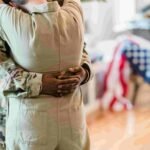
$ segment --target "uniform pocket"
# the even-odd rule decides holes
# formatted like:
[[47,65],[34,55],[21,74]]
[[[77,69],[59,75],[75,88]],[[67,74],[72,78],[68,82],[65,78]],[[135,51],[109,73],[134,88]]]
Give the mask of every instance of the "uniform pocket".
[[48,127],[47,120],[47,112],[45,111],[28,110],[27,110],[24,110],[20,115],[19,123],[19,127],[20,137],[21,142],[30,144],[43,145],[47,144],[47,125]]

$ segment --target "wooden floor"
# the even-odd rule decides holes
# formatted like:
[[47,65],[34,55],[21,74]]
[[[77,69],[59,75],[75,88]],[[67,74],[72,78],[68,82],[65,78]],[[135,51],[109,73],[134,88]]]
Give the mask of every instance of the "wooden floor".
[[97,112],[96,117],[88,119],[88,125],[91,139],[91,143],[92,149],[90,150],[150,150],[150,107],[147,108],[137,108],[132,111],[127,112],[115,113],[110,112],[104,113],[98,113]]

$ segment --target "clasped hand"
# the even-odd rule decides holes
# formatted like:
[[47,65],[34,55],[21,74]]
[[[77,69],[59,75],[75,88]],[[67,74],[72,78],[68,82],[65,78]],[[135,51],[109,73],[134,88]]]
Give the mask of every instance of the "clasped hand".
[[43,75],[42,83],[43,83],[41,94],[51,95],[57,97],[61,97],[69,94],[73,92],[76,88],[80,86],[80,85],[84,80],[86,76],[86,71],[81,67],[77,67],[73,68],[69,68],[67,71],[62,71],[59,75],[55,76],[53,76],[47,73]]

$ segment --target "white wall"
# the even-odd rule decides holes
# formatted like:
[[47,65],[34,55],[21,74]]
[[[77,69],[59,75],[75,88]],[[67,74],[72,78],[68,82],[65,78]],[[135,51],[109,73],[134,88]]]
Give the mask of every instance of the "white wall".
[[[119,31],[123,29],[125,25],[125,23],[131,20],[135,17],[136,13],[136,0],[113,0],[113,16],[114,26],[115,24],[114,29],[115,31]],[[142,1],[144,0],[140,0]]]

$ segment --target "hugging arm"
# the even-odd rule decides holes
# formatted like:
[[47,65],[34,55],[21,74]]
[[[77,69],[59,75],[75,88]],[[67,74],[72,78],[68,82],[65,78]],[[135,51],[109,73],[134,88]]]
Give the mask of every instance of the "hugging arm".
[[[9,53],[8,46],[6,50],[5,42],[1,41],[0,48],[0,83],[1,95],[8,96],[12,94],[19,97],[35,97],[40,95],[41,93],[42,95],[41,90],[44,85],[49,83],[50,82],[51,81],[47,79],[49,82],[46,81],[45,76],[39,73],[29,72],[25,70],[16,64],[10,56]],[[86,51],[85,50],[85,46],[83,50],[82,57],[81,65],[86,71],[86,75],[85,80],[81,83],[84,84],[90,80],[93,74],[92,71],[90,59]],[[44,89],[48,92],[47,93],[47,94],[51,94],[53,93],[48,93],[51,89]],[[54,80],[58,83],[56,84],[63,84],[63,82],[59,81],[61,82]],[[46,78],[48,78],[48,75],[46,75],[45,74]],[[49,79],[52,78],[51,75]],[[44,78],[45,80],[42,79]]]
[[[16,64],[10,56],[9,53],[9,49],[5,42],[1,40],[0,49],[0,83],[1,95],[8,96],[6,95],[13,94],[17,96],[28,97],[34,97],[38,95],[39,95],[41,89],[42,83],[42,74],[25,71],[25,70]],[[6,48],[7,46],[7,50]]]

